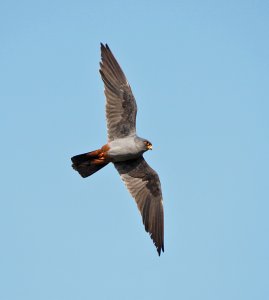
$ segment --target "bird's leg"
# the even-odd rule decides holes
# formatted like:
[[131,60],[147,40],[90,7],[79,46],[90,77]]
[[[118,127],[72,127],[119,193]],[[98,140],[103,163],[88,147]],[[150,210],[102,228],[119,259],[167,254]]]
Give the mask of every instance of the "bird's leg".
[[100,153],[98,155],[98,159],[102,160],[100,161],[105,161],[107,158],[107,153],[109,149],[109,147],[107,144],[101,147],[103,148],[100,149]]

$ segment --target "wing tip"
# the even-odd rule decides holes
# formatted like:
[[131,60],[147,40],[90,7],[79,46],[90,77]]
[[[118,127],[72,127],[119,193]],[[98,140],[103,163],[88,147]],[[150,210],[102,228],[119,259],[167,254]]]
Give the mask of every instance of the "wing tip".
[[161,246],[159,246],[155,245],[159,256],[160,256],[163,251],[164,254],[164,244],[163,242]]
[[103,44],[104,43],[100,42],[101,51],[106,50],[110,51],[111,53],[111,51],[107,43]]
[[163,251],[164,254],[164,239],[163,237],[160,239],[159,240],[154,238],[152,234],[153,233],[150,233],[147,229],[146,232],[148,232],[150,235],[151,240],[152,238],[153,243],[156,248],[158,255],[160,256]]

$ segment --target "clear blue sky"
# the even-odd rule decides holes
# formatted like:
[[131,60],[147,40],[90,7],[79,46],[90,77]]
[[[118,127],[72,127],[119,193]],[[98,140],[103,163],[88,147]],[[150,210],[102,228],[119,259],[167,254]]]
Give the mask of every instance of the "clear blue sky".
[[[1,0],[0,7],[1,188],[0,193],[0,300],[71,300],[76,299],[127,300],[173,299],[196,300],[269,300],[269,183],[269,1],[263,1],[53,1],[13,1]],[[82,179],[71,167],[70,156],[98,148],[106,142],[103,84],[99,76],[100,42],[108,43],[122,66],[133,89],[139,109],[137,122],[138,134],[153,142],[154,150],[144,156],[161,177],[165,210],[165,253],[159,258],[149,237],[145,232],[136,206],[113,166],[109,166],[88,179]]]

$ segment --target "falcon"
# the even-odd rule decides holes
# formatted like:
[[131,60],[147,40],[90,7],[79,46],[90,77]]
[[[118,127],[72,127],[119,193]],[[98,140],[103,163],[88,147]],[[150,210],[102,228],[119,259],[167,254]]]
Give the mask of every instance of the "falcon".
[[164,216],[161,186],[158,174],[149,166],[143,157],[143,153],[152,149],[152,144],[146,139],[139,137],[136,133],[136,125],[137,105],[130,86],[121,68],[107,44],[105,45],[101,44],[101,59],[99,72],[104,83],[104,91],[106,98],[106,114],[108,142],[103,146],[100,149],[72,157],[72,167],[84,178],[90,176],[104,167],[109,163],[113,163],[133,198],[135,199],[138,208],[141,214],[143,223],[153,242],[159,255],[164,251]]

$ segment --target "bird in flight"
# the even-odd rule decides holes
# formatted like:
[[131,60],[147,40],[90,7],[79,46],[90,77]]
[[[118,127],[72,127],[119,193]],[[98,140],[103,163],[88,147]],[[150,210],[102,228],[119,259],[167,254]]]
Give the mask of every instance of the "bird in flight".
[[130,86],[121,68],[107,44],[105,45],[101,44],[101,59],[99,72],[104,83],[104,91],[106,98],[106,114],[108,142],[103,146],[100,149],[72,157],[72,167],[84,178],[90,176],[110,163],[113,163],[129,191],[136,202],[139,210],[142,216],[142,220],[146,230],[150,235],[159,255],[164,251],[164,219],[163,204],[160,180],[158,175],[147,163],[143,157],[143,153],[148,150],[152,150],[152,145],[147,139],[141,138],[136,134],[136,125],[137,105]]

